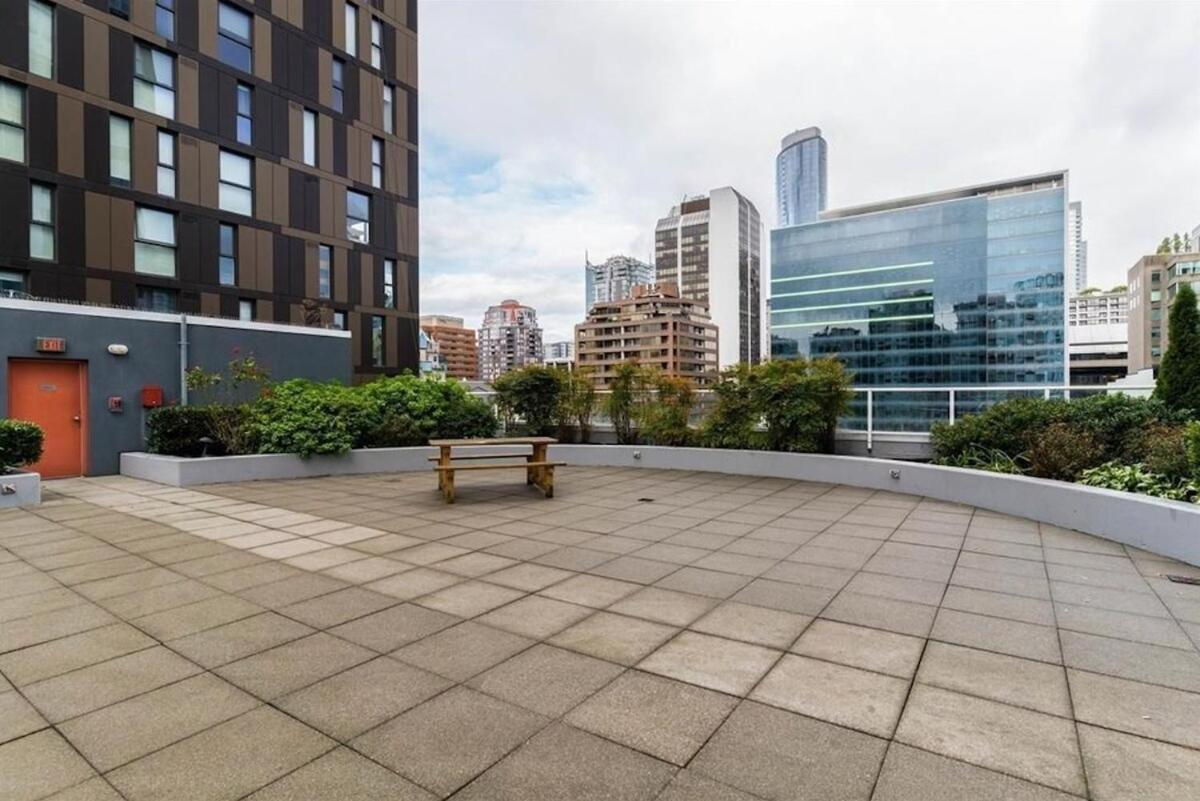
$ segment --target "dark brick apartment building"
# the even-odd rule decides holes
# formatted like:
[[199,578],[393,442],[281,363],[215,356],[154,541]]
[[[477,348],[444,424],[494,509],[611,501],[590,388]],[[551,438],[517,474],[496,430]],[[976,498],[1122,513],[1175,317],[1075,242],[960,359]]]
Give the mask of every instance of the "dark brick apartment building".
[[0,4],[0,289],[57,299],[272,322],[306,323],[352,330],[355,372],[359,378],[416,367],[418,359],[417,53],[416,0],[3,0]]

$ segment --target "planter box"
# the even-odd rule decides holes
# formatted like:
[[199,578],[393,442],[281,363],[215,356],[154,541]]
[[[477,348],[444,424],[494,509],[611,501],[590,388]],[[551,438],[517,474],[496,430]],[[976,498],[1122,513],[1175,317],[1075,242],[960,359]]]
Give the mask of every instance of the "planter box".
[[32,472],[6,473],[0,472],[0,508],[37,505],[41,504],[41,481],[40,474]]
[[[1087,533],[1200,566],[1200,506],[1063,482],[925,464],[862,457],[671,447],[561,444],[550,447],[550,457],[577,466],[630,467],[725,473],[837,484],[916,495],[1025,518]],[[355,450],[343,456],[318,456],[305,460],[293,455],[257,455],[188,459],[139,453],[121,454],[121,473],[125,475],[180,487],[217,483],[371,473],[429,471],[431,493],[436,485],[428,459],[437,452],[433,447]]]

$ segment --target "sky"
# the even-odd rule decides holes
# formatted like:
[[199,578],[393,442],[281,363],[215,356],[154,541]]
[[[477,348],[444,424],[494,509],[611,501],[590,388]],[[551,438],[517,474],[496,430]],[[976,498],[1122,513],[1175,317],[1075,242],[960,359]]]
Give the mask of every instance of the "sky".
[[830,209],[1056,169],[1068,169],[1070,198],[1082,201],[1090,283],[1105,288],[1124,282],[1127,269],[1167,234],[1200,226],[1200,2],[858,3],[555,0],[421,0],[419,12],[420,261],[422,313],[456,314],[476,328],[487,306],[512,297],[537,309],[547,342],[570,337],[585,313],[583,263],[622,253],[650,261],[654,223],[684,197],[730,184],[756,204],[768,231],[775,224],[774,163],[782,137],[796,129],[819,125],[827,141]]

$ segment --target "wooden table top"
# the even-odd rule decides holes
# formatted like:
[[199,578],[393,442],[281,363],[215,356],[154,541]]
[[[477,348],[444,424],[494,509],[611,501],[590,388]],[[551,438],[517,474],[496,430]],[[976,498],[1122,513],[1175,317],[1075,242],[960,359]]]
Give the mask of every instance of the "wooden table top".
[[488,438],[466,439],[450,439],[430,440],[429,445],[436,447],[481,446],[529,445],[557,444],[558,440],[552,437],[526,437],[522,438]]

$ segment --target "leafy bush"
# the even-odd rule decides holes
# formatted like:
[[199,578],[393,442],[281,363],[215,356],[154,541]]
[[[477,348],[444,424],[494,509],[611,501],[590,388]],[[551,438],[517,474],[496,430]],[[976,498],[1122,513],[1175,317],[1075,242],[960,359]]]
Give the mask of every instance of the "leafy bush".
[[596,409],[596,390],[591,370],[584,368],[565,373],[560,391],[556,419],[560,428],[559,439],[566,439],[566,429],[573,425],[578,429],[579,442],[586,443],[590,441],[593,415]]
[[716,399],[716,405],[702,423],[699,435],[700,440],[706,447],[732,449],[762,449],[764,436],[758,430],[759,416],[756,411],[750,378],[750,367],[745,364],[738,364],[723,371],[720,380],[713,388]]
[[755,408],[766,423],[766,447],[771,450],[797,452],[832,452],[837,419],[847,411],[852,394],[849,388],[850,382],[842,363],[832,359],[813,359],[793,358],[762,363],[751,368],[751,392]]
[[532,435],[548,436],[553,432],[563,384],[563,371],[538,365],[510,371],[497,378],[493,384],[498,405],[507,417],[521,417],[525,429]]
[[10,419],[0,419],[0,473],[37,462],[42,457],[44,438],[43,430],[37,425],[26,421]]
[[1142,463],[1149,472],[1160,474],[1172,480],[1182,480],[1192,477],[1193,472],[1190,460],[1185,426],[1158,423],[1131,435],[1131,440],[1124,452],[1122,461],[1126,463]]
[[1067,481],[1074,481],[1084,470],[1098,466],[1101,462],[1102,449],[1093,435],[1085,430],[1079,430],[1064,422],[1055,422],[1031,438],[1028,455],[1031,472],[1036,477]]
[[1148,495],[1173,500],[1200,502],[1200,483],[1195,480],[1185,481],[1174,481],[1162,475],[1150,472],[1141,464],[1126,465],[1115,462],[1111,462],[1083,472],[1079,482],[1085,485]]
[[496,420],[488,404],[470,395],[460,382],[429,380],[410,375],[383,378],[355,388],[370,406],[375,419],[355,447],[395,447],[424,445],[432,438],[454,438],[485,437],[494,435]]
[[248,447],[259,453],[296,453],[305,458],[315,454],[343,454],[364,440],[368,432],[378,427],[382,420],[364,392],[333,382],[321,384],[302,379],[294,379],[275,385],[249,407],[244,428]]
[[1200,311],[1197,307],[1197,298],[1190,284],[1181,283],[1171,307],[1168,322],[1168,347],[1159,369],[1154,396],[1172,409],[1187,410],[1200,414]]
[[653,398],[634,408],[639,436],[652,445],[672,446],[679,447],[690,445],[693,440],[693,433],[689,425],[689,420],[695,400],[695,394],[691,382],[686,379],[657,374],[649,378],[654,394]]
[[[220,444],[214,423],[214,407],[206,405],[164,406],[151,411],[146,422],[146,437],[147,449],[150,453],[186,457],[197,457],[203,455],[223,455],[227,452]],[[201,439],[212,440],[207,443]]]
[[1029,472],[1029,459],[1022,455],[1013,457],[998,449],[975,448],[963,452],[939,462],[947,466],[960,467],[1007,474],[1020,475]]
[[604,402],[604,410],[613,425],[619,444],[632,444],[636,442],[637,434],[635,427],[639,406],[646,402],[648,375],[646,369],[630,361],[617,366],[614,372],[614,378],[609,387],[610,392]]
[[[1181,424],[1187,421],[1188,416],[1185,412],[1173,410],[1160,400],[1138,398],[1120,394],[1106,394],[1086,397],[1066,404],[1066,413],[1063,419],[1077,430],[1087,431],[1092,434],[1103,451],[1102,462],[1120,459],[1133,439],[1147,429],[1159,424]],[[1036,436],[1035,431],[1031,429],[1030,436]]]
[[1200,481],[1200,421],[1190,423],[1186,428],[1184,436],[1185,440],[1191,474],[1195,480]]
[[938,463],[947,463],[969,452],[978,450],[999,451],[1013,457],[1025,453],[1030,432],[1043,430],[1051,424],[1066,419],[1068,403],[1062,400],[1033,398],[1017,398],[994,405],[979,414],[965,416],[953,423],[935,422],[930,431],[935,458]]

